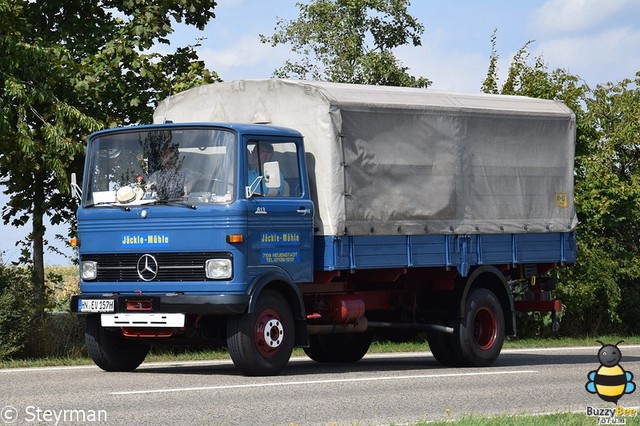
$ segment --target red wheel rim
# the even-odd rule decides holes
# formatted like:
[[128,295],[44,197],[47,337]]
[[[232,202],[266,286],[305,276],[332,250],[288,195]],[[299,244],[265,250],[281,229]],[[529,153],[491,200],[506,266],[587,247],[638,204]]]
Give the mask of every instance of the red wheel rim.
[[280,348],[284,338],[284,329],[281,318],[277,311],[270,309],[266,309],[262,311],[257,319],[255,327],[255,341],[257,349],[261,355],[268,358],[274,356]]
[[497,320],[493,311],[485,307],[479,309],[474,318],[474,338],[477,345],[483,350],[489,350],[495,343],[497,335]]

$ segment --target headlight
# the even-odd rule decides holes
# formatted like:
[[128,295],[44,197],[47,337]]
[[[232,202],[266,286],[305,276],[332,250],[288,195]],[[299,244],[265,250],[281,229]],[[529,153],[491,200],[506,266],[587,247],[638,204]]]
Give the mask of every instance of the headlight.
[[206,277],[212,279],[228,279],[232,277],[232,263],[231,259],[208,259],[205,264],[206,273]]
[[83,280],[92,280],[96,279],[97,275],[97,262],[93,261],[83,261],[81,265],[81,276]]

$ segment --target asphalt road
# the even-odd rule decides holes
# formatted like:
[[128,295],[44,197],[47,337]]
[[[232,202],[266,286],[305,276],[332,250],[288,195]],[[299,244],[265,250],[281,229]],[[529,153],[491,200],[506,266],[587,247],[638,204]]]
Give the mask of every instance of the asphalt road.
[[[353,365],[322,365],[304,358],[293,358],[284,373],[276,377],[244,377],[237,372],[229,360],[182,363],[147,363],[132,373],[106,373],[94,366],[0,370],[0,424],[74,424],[81,420],[86,424],[135,425],[369,425],[402,424],[474,414],[480,415],[585,411],[587,407],[615,407],[585,390],[588,372],[600,368],[596,346],[560,349],[504,350],[494,367],[455,369],[440,367],[429,353],[370,355]],[[640,378],[640,345],[622,346],[620,366]],[[640,391],[621,396],[620,406],[638,407]]]

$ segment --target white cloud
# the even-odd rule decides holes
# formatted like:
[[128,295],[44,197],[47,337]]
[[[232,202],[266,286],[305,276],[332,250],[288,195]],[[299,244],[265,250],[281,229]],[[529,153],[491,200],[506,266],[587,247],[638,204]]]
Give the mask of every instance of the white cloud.
[[626,8],[634,8],[638,6],[637,0],[547,0],[543,5],[534,11],[534,15],[533,26],[536,32],[549,33],[584,30],[599,24],[614,16]]
[[[609,81],[618,81],[624,78],[633,78],[636,72],[640,70],[640,29],[630,28],[615,28],[585,35],[545,40],[535,44],[536,51],[535,56],[542,54],[545,61],[553,68],[564,68],[573,74],[577,74],[592,85]],[[606,76],[607,81],[602,81],[602,76]]]
[[[429,79],[433,82],[430,88],[438,90],[475,93],[480,92],[483,81],[486,77],[490,60],[491,46],[488,35],[485,43],[480,42],[481,48],[473,43],[451,43],[458,33],[456,28],[439,28],[432,31],[425,39],[421,47],[405,46],[400,48],[395,51],[396,56],[403,66],[409,67],[408,73],[417,77],[421,76]],[[499,71],[508,66],[507,62],[500,59],[499,64]]]
[[218,49],[204,46],[198,50],[199,57],[204,60],[207,67],[216,71],[224,80],[250,78],[265,78],[270,77],[274,70],[283,64],[289,55],[288,49],[284,47],[274,47],[261,43],[257,35],[246,34],[230,45],[226,45],[224,49]]
[[461,51],[447,51],[419,47],[398,50],[397,55],[403,66],[409,67],[409,74],[428,78],[433,82],[430,88],[439,90],[463,92],[479,92],[483,81],[486,75],[489,59],[478,53]]

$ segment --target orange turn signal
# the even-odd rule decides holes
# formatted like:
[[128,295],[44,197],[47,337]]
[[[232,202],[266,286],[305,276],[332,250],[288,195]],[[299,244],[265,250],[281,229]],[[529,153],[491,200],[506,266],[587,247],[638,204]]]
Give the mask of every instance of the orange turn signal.
[[244,238],[242,234],[229,234],[231,235],[227,235],[226,239],[228,243],[233,244],[243,243],[244,242]]
[[75,237],[74,237],[70,239],[69,242],[72,248],[73,247],[79,247],[80,245],[79,239]]

